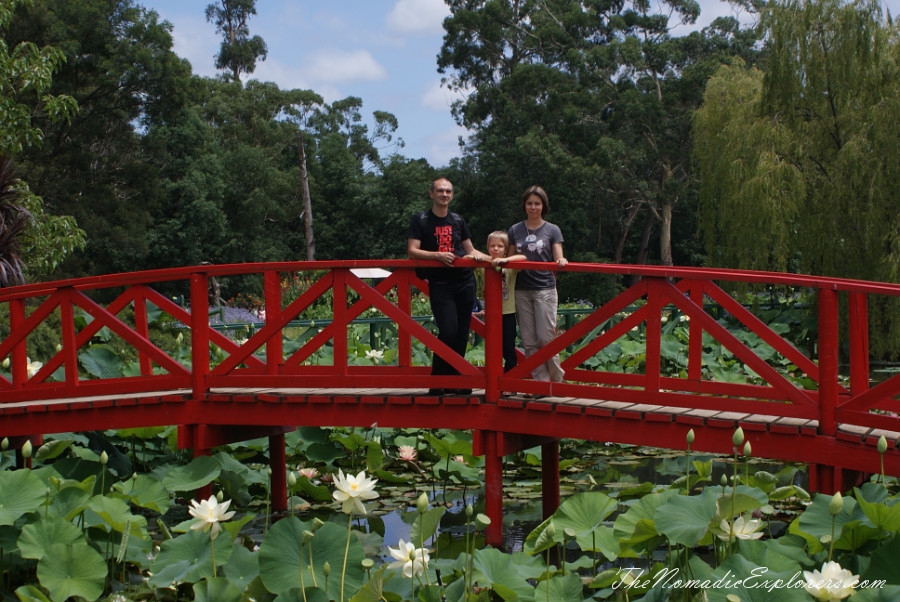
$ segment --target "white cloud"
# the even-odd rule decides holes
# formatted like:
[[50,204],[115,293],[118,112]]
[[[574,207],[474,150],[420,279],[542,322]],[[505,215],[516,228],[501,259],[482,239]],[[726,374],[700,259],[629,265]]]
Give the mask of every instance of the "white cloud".
[[459,157],[461,153],[458,144],[459,136],[465,138],[469,132],[466,129],[455,125],[454,127],[433,133],[425,137],[424,141],[424,145],[427,149],[427,158],[430,164],[437,166],[445,166],[449,164],[451,159]]
[[338,50],[332,50],[325,52],[321,52],[312,57],[307,68],[303,69],[313,83],[324,82],[375,81],[387,79],[387,71],[368,51],[360,50],[349,52]]
[[442,24],[444,18],[451,14],[443,0],[398,0],[386,17],[386,22],[390,32],[402,34],[443,34]]
[[452,91],[445,86],[442,86],[440,80],[433,80],[421,98],[421,102],[422,106],[435,111],[448,112],[455,100],[466,98],[466,93]]
[[[219,73],[215,67],[215,55],[219,52],[221,41],[212,25],[206,23],[205,19],[192,16],[183,17],[179,15],[177,20],[169,18],[170,23],[173,23],[173,49],[176,54],[187,59],[191,63],[193,74],[209,77],[214,77]],[[165,20],[164,15],[160,20]]]

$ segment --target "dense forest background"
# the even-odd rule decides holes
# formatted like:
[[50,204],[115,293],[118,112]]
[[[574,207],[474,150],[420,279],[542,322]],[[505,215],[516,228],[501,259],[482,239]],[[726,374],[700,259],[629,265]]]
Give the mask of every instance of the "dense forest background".
[[[452,208],[467,218],[477,245],[493,230],[520,221],[519,192],[537,182],[550,192],[553,221],[563,229],[567,256],[573,261],[749,267],[887,280],[898,277],[898,125],[897,28],[878,2],[732,0],[754,19],[750,26],[722,17],[704,29],[675,36],[673,27],[696,20],[700,7],[695,1],[446,0],[451,12],[435,67],[449,86],[469,93],[452,108],[455,119],[470,130],[461,158],[441,167],[402,155],[394,137],[398,119],[353,97],[327,104],[315,90],[287,90],[252,78],[256,60],[266,55],[265,41],[251,34],[256,0],[210,2],[204,14],[222,38],[217,78],[198,77],[172,50],[171,26],[135,0],[0,0],[2,105],[0,109],[0,141],[35,199],[29,207],[37,220],[21,248],[29,279],[72,277],[194,264],[315,259],[404,258],[409,215],[426,207],[429,182],[438,175],[450,177],[458,191]],[[561,283],[563,298],[603,302],[611,284],[569,279]],[[22,47],[43,58],[24,68],[13,60]],[[44,86],[29,80],[28,69],[41,73]]]

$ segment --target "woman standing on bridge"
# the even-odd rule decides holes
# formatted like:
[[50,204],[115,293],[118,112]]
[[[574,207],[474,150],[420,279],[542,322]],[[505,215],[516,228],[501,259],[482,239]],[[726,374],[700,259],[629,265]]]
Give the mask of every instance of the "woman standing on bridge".
[[[550,270],[537,270],[521,269],[518,274],[515,286],[516,315],[526,358],[530,357],[543,346],[551,342],[556,337],[558,298],[555,272]],[[527,219],[514,225],[508,231],[510,243],[518,254],[524,255],[528,262],[554,262],[561,268],[569,263],[563,254],[563,238],[560,228],[544,219],[550,208],[547,192],[538,186],[531,186],[522,195],[522,205]],[[536,380],[560,382],[564,377],[564,371],[560,364],[559,355],[554,356],[532,370],[532,377]]]

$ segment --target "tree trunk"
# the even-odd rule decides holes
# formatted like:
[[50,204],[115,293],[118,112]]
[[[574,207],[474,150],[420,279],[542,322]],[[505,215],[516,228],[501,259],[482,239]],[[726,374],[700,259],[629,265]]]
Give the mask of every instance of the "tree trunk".
[[623,260],[624,250],[631,225],[636,217],[641,205],[641,202],[636,202],[631,208],[628,213],[614,253],[613,263],[621,264]]
[[645,265],[648,259],[649,243],[652,232],[653,226],[656,220],[652,214],[647,217],[641,239],[640,247],[637,254],[636,263],[639,265]]
[[660,261],[663,266],[673,266],[671,236],[671,230],[673,215],[673,204],[668,201],[663,203],[661,212],[662,214],[660,238]]
[[310,194],[309,189],[305,150],[301,131],[298,131],[299,165],[302,185],[303,211],[305,226],[305,233],[307,253],[307,260],[312,261],[315,259],[315,246],[313,226],[313,218]]

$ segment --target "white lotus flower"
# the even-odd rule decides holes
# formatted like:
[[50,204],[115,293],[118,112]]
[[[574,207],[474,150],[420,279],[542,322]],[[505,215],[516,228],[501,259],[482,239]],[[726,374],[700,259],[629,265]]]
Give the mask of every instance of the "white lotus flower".
[[365,357],[375,362],[382,361],[384,358],[384,350],[376,350],[372,349],[365,352]]
[[29,357],[27,360],[27,367],[26,365],[28,379],[32,377],[43,367],[43,363],[38,361],[31,361]]
[[405,577],[411,578],[415,575],[420,575],[426,570],[430,559],[428,550],[424,548],[417,548],[410,542],[405,542],[401,537],[399,544],[396,548],[388,547],[390,555],[396,560],[388,565],[388,569],[393,569],[402,568],[402,572]]
[[853,575],[849,570],[843,569],[839,563],[834,561],[829,561],[823,564],[821,571],[804,571],[804,576],[806,580],[805,588],[807,592],[817,599],[823,601],[833,601],[845,599],[854,592],[854,587],[858,582],[858,575]]
[[208,500],[201,501],[201,503],[191,499],[189,513],[198,520],[190,526],[191,530],[206,530],[211,529],[211,538],[214,539],[222,529],[219,523],[231,519],[235,513],[234,511],[227,511],[231,501],[230,499],[220,503],[215,496],[210,496]]
[[333,492],[334,499],[342,503],[342,511],[347,514],[367,514],[365,507],[361,501],[364,500],[377,498],[379,494],[374,489],[377,480],[370,479],[363,470],[354,477],[349,475],[345,476],[341,469],[334,478],[334,484],[337,490]]
[[720,524],[721,533],[717,534],[719,538],[725,541],[733,541],[736,539],[758,539],[763,536],[763,532],[759,531],[762,525],[761,521],[757,519],[745,520],[743,516],[739,516],[731,524],[724,518]]

